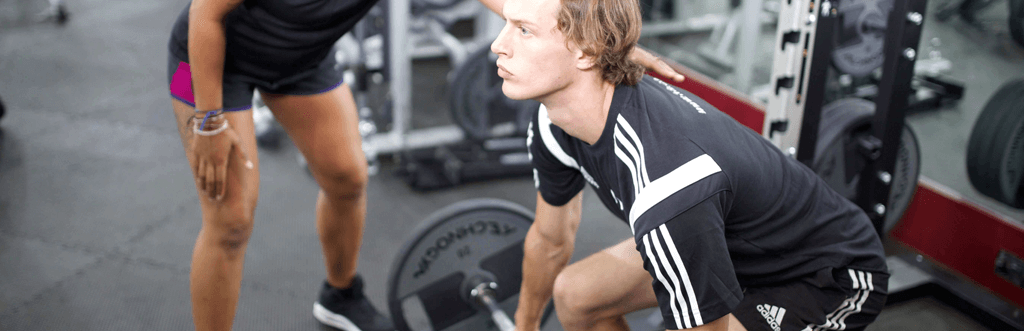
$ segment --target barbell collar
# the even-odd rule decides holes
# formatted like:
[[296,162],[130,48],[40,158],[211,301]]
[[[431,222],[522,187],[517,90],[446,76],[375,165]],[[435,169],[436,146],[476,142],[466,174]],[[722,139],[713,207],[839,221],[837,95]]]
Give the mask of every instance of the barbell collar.
[[495,323],[501,331],[515,331],[515,325],[509,316],[499,307],[495,297],[495,289],[497,289],[497,284],[493,282],[482,282],[473,288],[470,293],[471,297],[475,299],[477,303],[482,305],[488,309]]

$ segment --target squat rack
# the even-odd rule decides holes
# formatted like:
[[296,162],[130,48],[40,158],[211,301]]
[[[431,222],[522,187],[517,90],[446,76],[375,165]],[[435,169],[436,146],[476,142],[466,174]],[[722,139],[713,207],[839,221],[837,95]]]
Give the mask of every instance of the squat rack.
[[[975,203],[925,177],[920,178],[915,196],[898,225],[888,233],[890,240],[904,245],[914,252],[891,256],[887,259],[891,273],[888,305],[926,297],[935,298],[994,330],[1024,330],[1024,289],[1020,283],[999,273],[1020,273],[1024,272],[1024,227],[1018,221]],[[785,0],[780,15],[772,79],[772,95],[767,109],[738,92],[691,70],[673,63],[673,68],[687,76],[687,81],[674,84],[696,94],[751,129],[761,133],[787,153],[806,164],[813,160],[822,106],[822,94],[829,63],[833,32],[838,18],[834,11],[838,0]],[[890,188],[886,175],[892,173],[903,127],[921,30],[925,16],[926,0],[899,0],[890,14],[885,32],[883,71],[870,135],[857,142],[858,148],[868,162],[862,173],[858,189],[858,205],[866,210],[880,233]]]

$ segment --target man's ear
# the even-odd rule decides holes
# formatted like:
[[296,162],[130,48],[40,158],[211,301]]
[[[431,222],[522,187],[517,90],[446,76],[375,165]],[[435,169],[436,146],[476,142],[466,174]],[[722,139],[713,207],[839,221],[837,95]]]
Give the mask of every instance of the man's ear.
[[574,48],[573,50],[576,61],[576,65],[579,70],[588,70],[594,68],[596,65],[596,58],[597,57],[585,54],[582,50],[578,48]]

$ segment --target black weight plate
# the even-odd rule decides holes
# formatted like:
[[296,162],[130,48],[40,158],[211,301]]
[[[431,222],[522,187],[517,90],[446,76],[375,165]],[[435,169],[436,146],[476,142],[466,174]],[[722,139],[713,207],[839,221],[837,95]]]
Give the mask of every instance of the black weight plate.
[[1010,9],[1010,13],[1008,21],[1009,25],[1009,29],[1012,37],[1018,44],[1024,47],[1024,0],[1010,0],[1009,3]]
[[1012,88],[1012,83],[1003,86],[993,94],[982,109],[972,129],[968,144],[967,155],[967,168],[969,178],[975,188],[985,195],[1000,200],[997,187],[998,179],[998,163],[989,161],[993,158],[993,141],[997,135],[996,127],[1003,122],[1008,113],[1002,109],[1006,101],[992,102],[999,100],[1012,100],[1019,92]]
[[[469,56],[463,65],[457,68],[450,87],[450,106],[454,122],[462,128],[469,138],[476,140],[483,140],[501,136],[494,134],[493,128],[504,123],[511,124],[518,129],[522,129],[518,123],[522,113],[534,111],[539,108],[539,103],[532,100],[512,100],[505,96],[501,90],[503,80],[497,75],[496,56],[487,48],[482,48]],[[525,130],[514,130],[514,134],[525,134]]]
[[981,193],[1015,208],[1024,208],[1024,193],[1022,189],[1024,173],[1024,107],[1024,78],[1006,83],[987,101],[974,125],[968,145],[967,156],[968,176],[973,186]]
[[471,304],[467,296],[471,280],[482,276],[497,283],[496,299],[509,316],[514,316],[522,276],[523,242],[533,219],[533,213],[523,207],[510,202],[494,199],[473,199],[454,204],[437,211],[422,222],[399,251],[389,274],[387,299],[391,314],[397,328],[402,331],[419,330],[497,330],[489,314]]
[[884,58],[883,47],[888,16],[894,6],[894,0],[845,0],[839,2],[837,10],[842,20],[842,25],[835,27],[835,45],[832,53],[833,65],[841,71],[857,77],[866,76],[883,64]]
[[[829,103],[822,108],[822,116],[819,128],[819,137],[816,147],[813,169],[829,186],[849,200],[855,200],[861,171],[867,162],[856,149],[854,143],[858,137],[869,134],[875,106],[873,102],[857,98],[846,98]],[[915,194],[920,171],[920,155],[919,146],[916,136],[909,126],[904,126],[896,162],[892,176],[890,194],[883,228],[886,233],[899,221]]]
[[1007,113],[999,108],[990,106],[991,100],[1005,100],[1012,97],[1016,92],[1011,89],[1002,88],[993,94],[982,109],[972,129],[968,144],[967,155],[967,162],[968,174],[973,186],[986,196],[994,197],[998,196],[993,185],[987,185],[982,183],[998,183],[998,165],[990,161],[993,153],[992,142],[995,138],[997,132],[994,128],[1002,122]]
[[4,118],[2,117],[4,116],[6,111],[5,108],[4,104],[1,98],[0,100],[0,118]]

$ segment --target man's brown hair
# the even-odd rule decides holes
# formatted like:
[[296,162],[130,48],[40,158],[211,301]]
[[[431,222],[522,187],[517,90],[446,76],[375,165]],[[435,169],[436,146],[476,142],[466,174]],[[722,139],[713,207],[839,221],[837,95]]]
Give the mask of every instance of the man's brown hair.
[[638,0],[560,0],[561,6],[557,15],[557,27],[564,35],[567,43],[571,42],[585,54],[594,57],[595,66],[602,72],[602,78],[616,85],[622,84],[633,85],[638,83],[644,72],[644,67],[628,59],[640,36],[642,24]]

